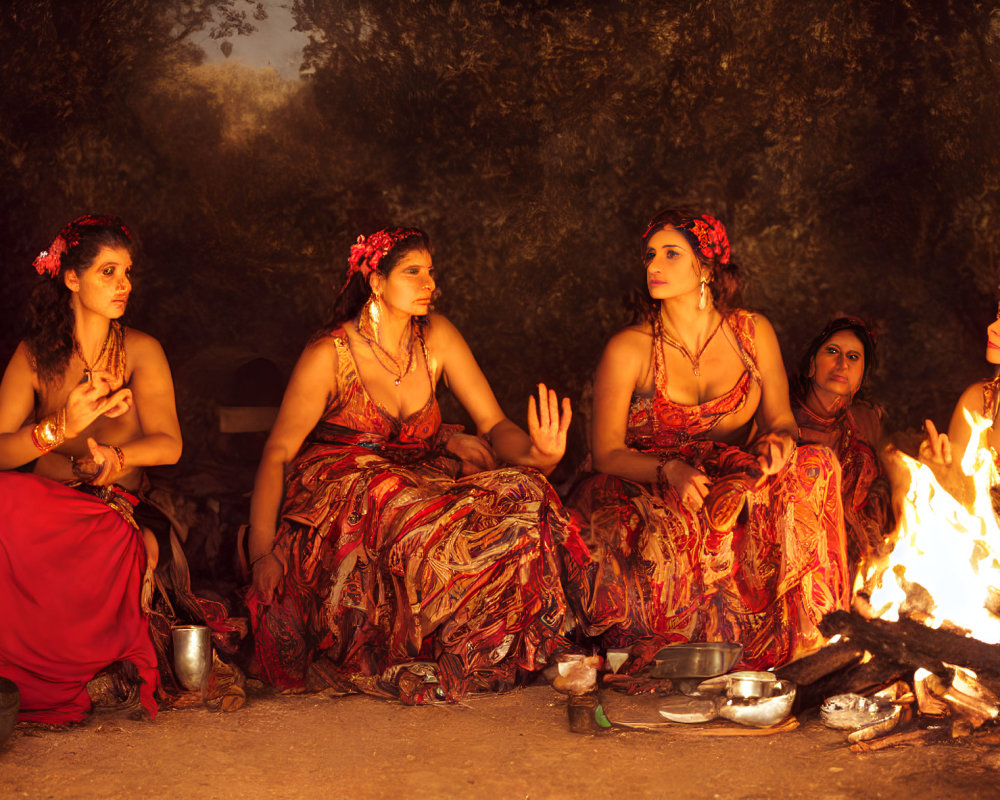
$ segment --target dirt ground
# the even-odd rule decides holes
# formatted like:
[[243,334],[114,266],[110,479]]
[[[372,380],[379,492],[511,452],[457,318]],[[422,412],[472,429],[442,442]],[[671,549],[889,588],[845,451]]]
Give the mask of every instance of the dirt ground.
[[[476,696],[459,705],[408,707],[363,696],[283,695],[257,690],[242,709],[229,713],[190,709],[162,712],[153,723],[95,715],[86,724],[64,731],[20,725],[0,754],[0,798],[159,798],[454,797],[524,800],[546,798],[812,798],[818,800],[847,800],[851,798],[1000,798],[1000,747],[960,741],[857,755],[848,748],[842,732],[828,729],[814,716],[803,715],[796,730],[762,736],[722,736],[719,730],[753,730],[722,722],[644,732],[614,728],[592,736],[569,732],[565,700],[548,686],[535,686],[502,695]],[[656,696],[632,697],[606,691],[604,704],[612,721],[658,721]]]

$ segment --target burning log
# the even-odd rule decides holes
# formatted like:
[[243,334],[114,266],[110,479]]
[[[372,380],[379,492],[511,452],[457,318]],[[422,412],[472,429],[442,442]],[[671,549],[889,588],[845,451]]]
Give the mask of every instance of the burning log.
[[983,682],[1000,686],[1000,646],[987,644],[974,639],[943,630],[932,629],[904,617],[893,623],[877,619],[868,620],[855,613],[837,611],[825,616],[818,627],[827,638],[840,634],[857,646],[915,669],[921,667],[943,678],[950,678],[952,671],[946,664],[958,664],[973,670]]
[[817,707],[832,695],[851,693],[864,695],[912,674],[913,669],[892,659],[884,658],[875,658],[863,663],[854,664],[849,667],[830,674],[811,684],[799,686],[797,697],[797,711]]

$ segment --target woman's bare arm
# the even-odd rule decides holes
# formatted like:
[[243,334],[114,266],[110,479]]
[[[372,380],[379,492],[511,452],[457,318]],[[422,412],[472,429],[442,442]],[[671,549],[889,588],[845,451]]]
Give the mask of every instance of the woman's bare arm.
[[752,447],[765,474],[776,474],[784,465],[791,454],[798,435],[798,428],[790,406],[788,383],[776,335],[768,320],[761,315],[755,314],[755,342],[758,366],[762,381],[761,399],[755,416],[759,435]]
[[488,383],[465,340],[454,326],[444,317],[433,315],[428,336],[428,346],[436,363],[440,365],[445,382],[469,414],[479,433],[487,436],[500,459],[506,463],[535,467],[549,474],[565,453],[566,435],[572,416],[568,398],[564,399],[560,408],[556,394],[540,383],[538,403],[533,396],[529,401],[528,423],[530,433],[526,433],[503,413]]
[[276,420],[268,437],[256,475],[250,510],[249,556],[254,572],[254,584],[265,603],[271,602],[274,591],[279,587],[283,569],[276,559],[267,557],[272,551],[283,492],[286,469],[301,447],[306,437],[320,419],[327,406],[336,396],[337,355],[333,339],[325,337],[308,345],[295,366],[284,395]]

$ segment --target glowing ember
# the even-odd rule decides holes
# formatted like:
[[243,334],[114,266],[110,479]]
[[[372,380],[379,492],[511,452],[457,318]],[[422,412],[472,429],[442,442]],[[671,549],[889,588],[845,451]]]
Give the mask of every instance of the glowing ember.
[[971,478],[975,493],[968,509],[939,485],[931,469],[900,452],[891,455],[909,477],[909,488],[898,511],[897,533],[891,554],[865,564],[859,576],[859,585],[870,597],[870,615],[894,622],[902,613],[935,629],[944,625],[966,631],[979,640],[991,644],[1000,643],[1000,619],[986,607],[995,609],[1000,585],[1000,531],[990,498],[990,487],[998,482],[992,451],[981,442],[991,423],[978,415],[966,415],[973,432],[961,465],[963,473]]

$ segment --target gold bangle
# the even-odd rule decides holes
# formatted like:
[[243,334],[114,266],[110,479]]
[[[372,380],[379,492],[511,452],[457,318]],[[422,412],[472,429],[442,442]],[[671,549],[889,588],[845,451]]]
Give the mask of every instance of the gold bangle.
[[65,438],[66,415],[64,407],[54,414],[44,418],[32,428],[31,437],[33,443],[42,453],[46,453],[62,444]]

